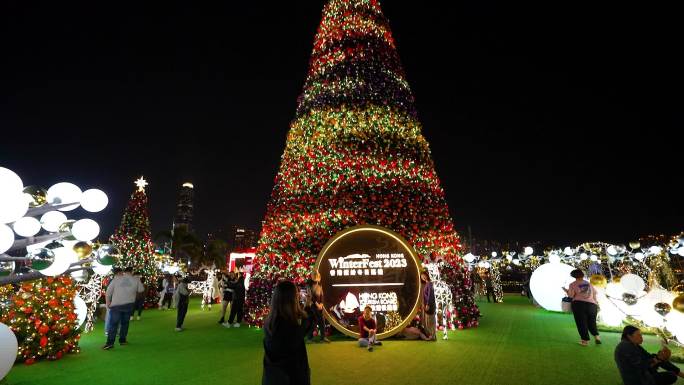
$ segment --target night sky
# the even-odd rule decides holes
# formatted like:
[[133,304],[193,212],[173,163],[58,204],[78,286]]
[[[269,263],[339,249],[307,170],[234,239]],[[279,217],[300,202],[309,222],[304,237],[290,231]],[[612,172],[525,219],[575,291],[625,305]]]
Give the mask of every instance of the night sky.
[[[637,10],[593,3],[546,2],[539,4],[504,1],[413,2],[384,0],[383,7],[391,24],[432,152],[457,229],[483,239],[534,241],[564,245],[579,241],[626,241],[649,233],[675,233],[683,230],[682,119],[681,31],[677,30],[676,12],[642,3]],[[143,174],[148,179],[153,232],[170,228],[180,183],[190,181],[196,185],[195,224],[200,234],[237,223],[259,229],[304,78],[324,1],[288,1],[44,2],[5,0],[0,7],[0,70],[0,164],[17,172],[27,184],[49,185],[68,180],[84,188],[100,188],[110,196],[110,207],[94,217],[108,235],[117,227],[136,178]]]

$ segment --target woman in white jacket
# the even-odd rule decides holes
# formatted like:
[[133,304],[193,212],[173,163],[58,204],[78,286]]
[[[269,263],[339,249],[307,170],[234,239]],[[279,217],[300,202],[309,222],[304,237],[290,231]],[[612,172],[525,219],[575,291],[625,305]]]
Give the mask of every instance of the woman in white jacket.
[[163,280],[162,283],[162,289],[159,291],[158,296],[159,294],[158,308],[161,309],[165,293],[169,283],[168,276],[169,275],[165,275]]

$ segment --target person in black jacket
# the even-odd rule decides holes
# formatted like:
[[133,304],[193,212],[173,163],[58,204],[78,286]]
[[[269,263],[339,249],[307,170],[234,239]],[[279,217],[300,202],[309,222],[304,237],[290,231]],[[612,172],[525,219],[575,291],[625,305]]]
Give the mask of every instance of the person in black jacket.
[[304,339],[307,327],[305,320],[307,316],[299,302],[299,290],[292,281],[281,281],[276,285],[271,301],[270,312],[264,323],[264,332],[265,336],[263,341],[264,351],[262,385],[310,385],[310,371]]
[[427,270],[424,270],[421,274],[421,281],[423,282],[422,297],[422,317],[425,330],[429,333],[429,337],[431,341],[436,341],[437,334],[436,331],[436,302],[433,284]]
[[[243,273],[239,273],[238,278],[234,283],[230,284],[230,286],[233,290],[233,301],[228,322],[225,326],[229,328],[232,323],[232,327],[240,327],[243,317],[243,311],[245,299],[245,286],[244,277]],[[237,319],[235,323],[234,322],[236,315]]]
[[[673,384],[677,381],[677,377],[684,377],[684,375],[676,366],[669,362],[670,354],[669,349],[664,348],[656,354],[649,354],[641,345],[643,342],[643,338],[639,329],[630,325],[623,328],[622,340],[617,346],[614,353],[614,357],[623,381],[625,385],[660,385]],[[667,371],[659,372],[658,367]]]

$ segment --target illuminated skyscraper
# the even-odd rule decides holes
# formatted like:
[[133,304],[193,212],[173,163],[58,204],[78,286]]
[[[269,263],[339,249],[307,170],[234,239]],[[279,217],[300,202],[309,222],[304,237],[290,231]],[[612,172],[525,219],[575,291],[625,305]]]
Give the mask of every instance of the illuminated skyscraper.
[[182,227],[186,229],[186,231],[192,231],[194,188],[193,184],[187,182],[182,185],[180,190],[176,213],[173,226],[174,230]]

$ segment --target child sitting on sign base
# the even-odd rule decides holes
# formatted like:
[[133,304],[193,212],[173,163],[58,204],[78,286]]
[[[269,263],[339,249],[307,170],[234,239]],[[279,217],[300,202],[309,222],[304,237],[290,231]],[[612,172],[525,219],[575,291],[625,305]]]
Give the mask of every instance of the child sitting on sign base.
[[369,352],[373,352],[373,346],[376,345],[380,346],[382,343],[376,340],[376,336],[377,328],[376,321],[372,317],[372,310],[370,306],[366,305],[364,309],[363,315],[358,318],[358,324],[360,333],[360,337],[358,341],[360,347],[367,347]]

